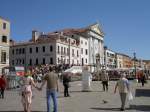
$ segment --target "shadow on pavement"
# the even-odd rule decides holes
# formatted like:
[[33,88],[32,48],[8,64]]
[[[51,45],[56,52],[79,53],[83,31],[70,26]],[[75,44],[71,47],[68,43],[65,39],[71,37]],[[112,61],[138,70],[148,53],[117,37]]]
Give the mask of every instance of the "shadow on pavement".
[[95,108],[91,108],[89,109],[98,110],[111,111],[120,111],[120,108],[106,108],[94,107]]
[[58,95],[60,96],[57,96],[57,98],[64,98],[63,94],[62,96]]
[[[86,93],[84,91],[80,90],[79,91],[69,90],[69,93]],[[99,91],[101,90],[97,91],[92,91],[94,90],[90,91],[87,92],[103,92],[105,91]],[[65,92],[62,91],[58,93],[62,94]]]
[[[0,111],[1,112],[25,112],[23,111]],[[34,112],[47,112],[45,111],[31,111]]]
[[135,94],[136,97],[142,97],[140,96],[150,97],[150,89],[136,89]]
[[143,112],[147,111],[150,111],[150,105],[130,105],[130,110],[145,111]]
[[94,90],[88,91],[84,91],[80,90],[82,91],[70,91],[70,93],[79,93],[92,92],[105,92],[103,91],[92,91]]

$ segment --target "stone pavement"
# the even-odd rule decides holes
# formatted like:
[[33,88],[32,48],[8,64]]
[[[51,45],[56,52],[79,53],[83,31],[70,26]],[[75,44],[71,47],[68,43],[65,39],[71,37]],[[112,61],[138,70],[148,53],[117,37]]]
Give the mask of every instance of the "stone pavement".
[[[59,85],[60,91],[58,95],[58,108],[59,112],[117,112],[121,110],[119,110],[120,104],[120,98],[118,93],[116,94],[113,93],[115,84],[116,83],[115,81],[111,81],[109,85],[109,91],[107,92],[103,92],[101,82],[97,82],[97,81],[92,82],[92,92],[81,92],[81,81],[71,82],[70,93],[71,97],[63,97],[63,87],[61,83]],[[126,112],[150,112],[150,81],[144,86],[146,87],[141,87],[141,84],[135,83],[131,80],[132,90],[132,91],[134,95],[134,100],[127,103],[127,108]],[[5,99],[0,99],[0,112],[20,112],[24,109],[23,108],[20,101],[21,101],[21,97],[19,94],[19,90],[7,90],[5,95]],[[34,89],[34,95],[32,104],[32,108],[33,112],[46,112],[46,105],[45,88],[40,92]],[[104,103],[103,100],[107,100],[107,103]]]

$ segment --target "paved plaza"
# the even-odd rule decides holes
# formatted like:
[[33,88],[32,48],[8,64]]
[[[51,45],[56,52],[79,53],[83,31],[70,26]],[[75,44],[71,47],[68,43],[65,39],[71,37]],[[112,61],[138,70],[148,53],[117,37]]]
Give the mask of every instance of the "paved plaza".
[[[59,112],[116,112],[121,110],[119,110],[120,104],[120,98],[118,93],[116,94],[113,93],[115,84],[117,82],[113,81],[112,80],[109,84],[109,91],[107,92],[103,92],[101,82],[97,82],[97,81],[92,82],[92,92],[81,92],[81,81],[71,82],[70,93],[71,97],[63,97],[63,87],[61,82],[59,85],[58,104],[58,108]],[[126,112],[150,112],[150,82],[143,87],[141,87],[141,84],[136,83],[132,81],[131,80],[132,91],[134,95],[134,100],[127,103],[127,107]],[[19,90],[7,90],[5,95],[5,99],[4,100],[0,99],[0,112],[20,112],[24,109],[23,108],[21,104],[21,97],[19,94]],[[42,91],[38,91],[34,89],[34,95],[32,105],[32,111],[35,112],[46,112],[46,106],[45,87]],[[107,103],[104,103],[103,100],[107,101]]]

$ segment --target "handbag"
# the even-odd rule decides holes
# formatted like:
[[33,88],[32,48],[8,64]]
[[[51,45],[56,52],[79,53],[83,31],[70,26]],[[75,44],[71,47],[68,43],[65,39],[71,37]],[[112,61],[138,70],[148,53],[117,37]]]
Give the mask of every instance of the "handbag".
[[134,79],[134,82],[137,83],[138,83],[138,79]]
[[128,92],[128,99],[129,101],[133,100],[133,97],[132,92]]

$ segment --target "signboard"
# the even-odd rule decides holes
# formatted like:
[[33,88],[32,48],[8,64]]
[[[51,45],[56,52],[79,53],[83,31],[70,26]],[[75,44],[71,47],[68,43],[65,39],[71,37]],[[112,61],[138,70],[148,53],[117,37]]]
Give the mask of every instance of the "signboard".
[[24,67],[15,67],[15,70],[18,71],[24,71]]

